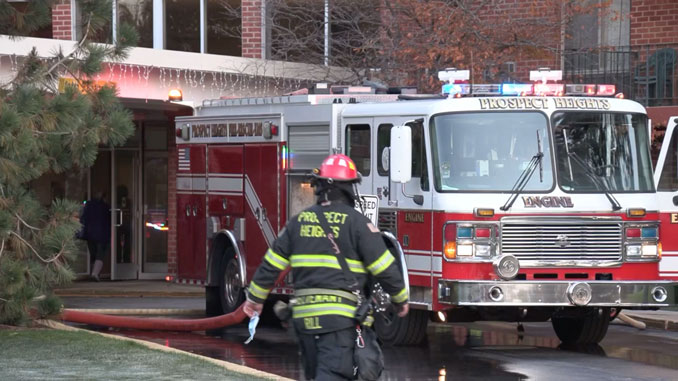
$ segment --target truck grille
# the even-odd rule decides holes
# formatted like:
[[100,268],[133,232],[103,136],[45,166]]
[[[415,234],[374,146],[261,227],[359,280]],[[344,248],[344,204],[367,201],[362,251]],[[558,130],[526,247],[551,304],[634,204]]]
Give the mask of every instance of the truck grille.
[[576,261],[616,262],[621,261],[622,255],[622,223],[618,220],[607,220],[584,218],[560,218],[556,219],[544,218],[533,219],[517,218],[504,218],[501,222],[501,253],[513,255],[521,261],[521,265],[530,265],[526,261],[570,262]]

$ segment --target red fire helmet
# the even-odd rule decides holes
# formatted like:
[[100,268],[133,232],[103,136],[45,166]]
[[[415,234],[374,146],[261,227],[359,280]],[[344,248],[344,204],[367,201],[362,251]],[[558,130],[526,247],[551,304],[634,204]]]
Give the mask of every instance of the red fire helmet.
[[343,181],[350,182],[359,181],[361,178],[352,159],[345,155],[341,154],[333,154],[324,159],[319,170],[314,170],[314,173],[318,178],[331,179],[335,181]]

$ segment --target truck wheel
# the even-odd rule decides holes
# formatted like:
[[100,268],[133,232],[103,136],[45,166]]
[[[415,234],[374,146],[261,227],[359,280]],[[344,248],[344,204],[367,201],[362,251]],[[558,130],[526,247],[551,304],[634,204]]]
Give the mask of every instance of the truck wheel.
[[426,337],[426,330],[429,319],[428,311],[410,309],[409,313],[403,318],[398,317],[394,308],[390,307],[383,313],[376,314],[374,325],[375,330],[378,336],[385,344],[392,345],[416,345],[421,343]]
[[604,337],[608,329],[610,321],[610,308],[602,308],[602,310],[594,309],[588,309],[585,313],[580,316],[554,316],[551,318],[553,327],[559,339],[565,344],[569,345],[592,344],[598,344]]
[[240,274],[237,260],[232,249],[228,249],[222,259],[220,264],[219,275],[219,299],[221,306],[221,310],[224,315],[234,311],[244,302],[245,298],[244,290],[241,286]]

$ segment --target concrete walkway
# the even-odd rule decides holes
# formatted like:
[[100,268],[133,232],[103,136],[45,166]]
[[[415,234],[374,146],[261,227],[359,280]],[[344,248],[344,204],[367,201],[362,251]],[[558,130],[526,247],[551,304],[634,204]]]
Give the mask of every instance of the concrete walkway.
[[193,296],[200,297],[204,297],[204,286],[182,284],[160,280],[133,280],[129,281],[102,281],[98,282],[90,281],[76,281],[55,291],[58,296],[96,296],[137,297],[158,296],[163,297],[188,297]]

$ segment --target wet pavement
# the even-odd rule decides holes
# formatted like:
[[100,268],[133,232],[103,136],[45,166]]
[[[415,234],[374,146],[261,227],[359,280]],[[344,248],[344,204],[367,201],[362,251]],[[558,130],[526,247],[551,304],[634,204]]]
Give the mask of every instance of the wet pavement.
[[[564,349],[553,333],[549,323],[524,324],[525,332],[519,335],[515,324],[502,323],[440,324],[435,322],[429,326],[427,343],[416,347],[385,347],[386,369],[382,380],[514,380],[535,379],[562,380],[585,379],[608,380],[678,380],[678,333],[653,330],[640,331],[626,326],[612,325],[606,339],[599,345]],[[247,346],[243,343],[248,336],[246,324],[241,324],[227,330],[219,336],[211,336],[200,333],[151,332],[116,330],[107,332],[153,342],[197,354],[238,364],[295,379],[303,379],[294,338],[285,329],[269,325],[258,328],[255,340]]]
[[[554,333],[550,323],[526,323],[524,333],[518,333],[516,323],[482,322],[463,324],[433,323],[429,325],[427,342],[423,346],[385,348],[386,368],[382,380],[512,380],[535,379],[561,380],[584,379],[617,380],[678,380],[678,332],[651,328],[641,330],[613,323],[601,345],[573,348],[563,348]],[[242,344],[248,336],[246,324],[242,324],[226,329],[219,337],[199,333],[148,332],[106,329],[106,332],[146,340],[193,353],[227,361],[295,379],[303,379],[295,340],[288,332],[276,325],[259,326],[254,342],[248,345]],[[100,297],[69,291],[77,296],[63,297],[66,307],[96,309],[114,308],[131,311],[182,311],[183,318],[196,318],[204,308],[204,298],[196,287],[162,296],[150,293],[125,292],[123,297],[113,292],[108,293],[109,297]],[[676,312],[656,312],[657,319],[676,320]],[[652,313],[629,311],[642,317],[652,317]],[[156,288],[167,288],[163,284]],[[102,328],[86,327],[97,330]]]

